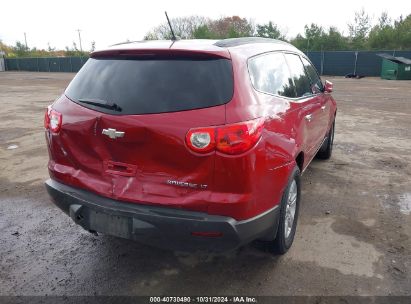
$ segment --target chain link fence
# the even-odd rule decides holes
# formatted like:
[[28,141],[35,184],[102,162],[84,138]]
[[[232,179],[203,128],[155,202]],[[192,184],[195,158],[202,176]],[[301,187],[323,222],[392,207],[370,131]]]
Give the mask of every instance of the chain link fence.
[[386,50],[382,51],[325,51],[321,52],[321,51],[306,52],[306,53],[321,75],[344,76],[348,74],[353,74],[365,76],[380,76],[381,72],[382,58],[376,55],[379,54],[384,53],[398,57],[402,57],[411,58],[411,51],[395,51]]
[[26,71],[49,72],[78,72],[80,69],[88,59],[88,57],[40,57],[36,58],[6,58],[5,61],[6,71]]
[[[411,51],[393,51],[384,51],[310,51],[306,53],[321,75],[343,76],[349,74],[355,74],[365,76],[380,76],[382,58],[376,55],[380,53],[385,53],[393,56],[411,58]],[[9,71],[28,71],[51,72],[78,72],[88,59],[87,57],[44,57],[40,58],[5,58],[5,68]]]

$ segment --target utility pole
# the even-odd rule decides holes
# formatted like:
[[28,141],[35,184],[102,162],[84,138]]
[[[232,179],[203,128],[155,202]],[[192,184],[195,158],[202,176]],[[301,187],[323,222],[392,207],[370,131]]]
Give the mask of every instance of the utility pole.
[[27,50],[28,50],[27,40],[26,36],[26,32],[24,32],[25,45]]
[[80,32],[82,31],[79,29],[75,30],[78,32],[79,39],[79,43],[81,52],[83,52],[82,47],[81,36]]

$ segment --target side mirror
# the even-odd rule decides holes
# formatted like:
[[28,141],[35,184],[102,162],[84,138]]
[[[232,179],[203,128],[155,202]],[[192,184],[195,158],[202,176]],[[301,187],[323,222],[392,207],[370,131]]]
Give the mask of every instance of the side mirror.
[[327,80],[325,80],[324,87],[324,91],[325,93],[329,93],[333,92],[333,83]]

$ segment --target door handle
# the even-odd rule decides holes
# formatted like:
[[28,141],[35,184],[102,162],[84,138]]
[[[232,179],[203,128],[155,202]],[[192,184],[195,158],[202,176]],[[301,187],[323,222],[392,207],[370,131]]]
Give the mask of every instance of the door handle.
[[309,123],[312,119],[312,114],[309,114],[305,116],[305,118]]
[[323,112],[326,108],[326,106],[324,104],[322,107],[321,105],[321,109]]

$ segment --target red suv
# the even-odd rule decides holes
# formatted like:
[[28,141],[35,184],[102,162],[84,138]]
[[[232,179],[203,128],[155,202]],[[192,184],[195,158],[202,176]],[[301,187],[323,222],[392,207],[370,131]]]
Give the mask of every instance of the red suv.
[[266,240],[280,253],[284,253],[291,247],[296,229],[301,194],[300,175],[315,156],[326,159],[331,156],[333,141],[336,104],[330,94],[333,85],[329,82],[323,83],[307,57],[293,46],[276,40],[257,38],[239,38],[216,41],[209,40],[151,41],[125,43],[92,53],[89,59],[64,92],[47,110],[45,117],[45,132],[50,159],[48,165],[51,179],[46,181],[46,187],[54,202],[78,224],[87,230],[136,240],[153,245],[174,249],[196,249],[224,250],[237,247],[257,239]]

